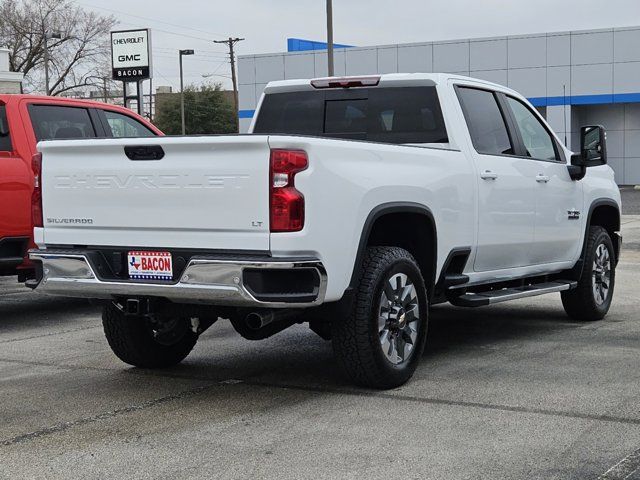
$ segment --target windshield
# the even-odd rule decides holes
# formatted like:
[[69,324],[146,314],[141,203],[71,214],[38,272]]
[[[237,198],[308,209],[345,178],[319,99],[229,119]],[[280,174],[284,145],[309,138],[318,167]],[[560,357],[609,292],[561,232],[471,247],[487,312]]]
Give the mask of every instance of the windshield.
[[437,94],[435,87],[383,87],[278,93],[266,95],[258,115],[253,133],[267,134],[295,134],[370,141],[398,144],[415,143],[447,143],[448,139]]

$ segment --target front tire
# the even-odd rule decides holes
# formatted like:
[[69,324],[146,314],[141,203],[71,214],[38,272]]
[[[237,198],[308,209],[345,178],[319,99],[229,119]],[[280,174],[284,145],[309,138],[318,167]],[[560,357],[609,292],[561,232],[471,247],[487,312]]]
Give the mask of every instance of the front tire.
[[396,247],[370,247],[366,251],[360,274],[359,284],[350,314],[346,319],[333,322],[332,341],[334,352],[338,362],[351,380],[359,385],[381,389],[399,387],[411,378],[421,358],[425,345],[428,321],[428,301],[424,280],[414,257],[404,249]]
[[579,321],[593,321],[602,319],[607,313],[611,305],[615,283],[615,253],[611,239],[607,231],[599,226],[593,226],[589,228],[583,268],[577,288],[561,293],[562,302],[566,313],[572,318]]
[[102,316],[104,332],[111,349],[118,358],[126,363],[137,367],[153,369],[173,366],[181,362],[191,352],[197,341],[198,335],[192,331],[188,318],[179,318],[153,324],[147,318],[136,316],[127,316],[112,302],[104,307]]

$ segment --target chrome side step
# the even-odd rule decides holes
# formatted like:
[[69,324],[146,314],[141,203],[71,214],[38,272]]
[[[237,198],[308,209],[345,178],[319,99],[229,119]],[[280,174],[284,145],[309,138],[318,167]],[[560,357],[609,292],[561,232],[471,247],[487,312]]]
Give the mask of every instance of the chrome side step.
[[554,281],[511,288],[505,288],[497,290],[491,290],[484,292],[468,293],[455,297],[450,298],[450,303],[456,306],[473,307],[490,305],[503,302],[550,293],[565,291],[576,288],[578,282],[566,280],[558,280]]

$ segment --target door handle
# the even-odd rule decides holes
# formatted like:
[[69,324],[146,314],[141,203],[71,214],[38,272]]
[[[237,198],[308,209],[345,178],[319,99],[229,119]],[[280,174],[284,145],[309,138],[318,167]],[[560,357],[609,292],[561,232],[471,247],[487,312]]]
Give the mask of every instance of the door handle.
[[489,170],[486,170],[480,174],[480,177],[485,180],[494,180],[498,178],[498,175],[495,173]]
[[547,183],[550,179],[550,177],[546,175],[540,174],[539,173],[536,177],[536,181],[539,183]]

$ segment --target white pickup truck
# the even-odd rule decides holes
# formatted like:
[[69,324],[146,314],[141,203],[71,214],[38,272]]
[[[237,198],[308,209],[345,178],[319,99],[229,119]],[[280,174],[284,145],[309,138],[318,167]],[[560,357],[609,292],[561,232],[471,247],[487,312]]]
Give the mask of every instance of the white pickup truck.
[[565,310],[574,320],[601,320],[611,305],[620,246],[620,196],[611,168],[606,165],[605,133],[599,125],[581,128],[581,152],[574,154],[565,148],[540,115],[521,95],[500,85],[450,74],[392,74],[388,75],[271,82],[266,88],[249,135],[56,141],[40,143],[34,161],[37,195],[41,196],[34,237],[39,249],[29,252],[40,273],[28,285],[43,293],[104,300],[103,326],[110,345],[117,356],[129,364],[148,368],[172,366],[187,357],[201,332],[219,318],[228,318],[239,333],[248,339],[263,339],[296,323],[309,322],[310,329],[332,342],[337,360],[354,383],[377,388],[396,387],[411,378],[426,344],[429,307],[442,301],[467,308],[560,291]]

